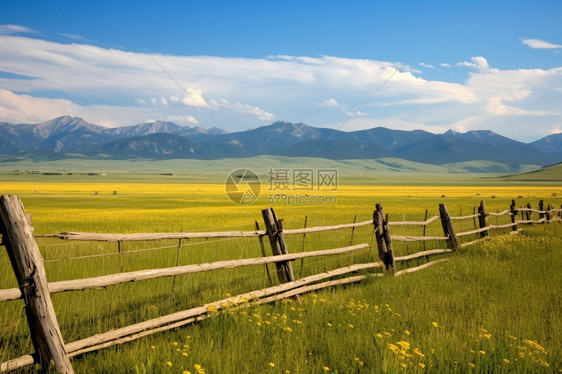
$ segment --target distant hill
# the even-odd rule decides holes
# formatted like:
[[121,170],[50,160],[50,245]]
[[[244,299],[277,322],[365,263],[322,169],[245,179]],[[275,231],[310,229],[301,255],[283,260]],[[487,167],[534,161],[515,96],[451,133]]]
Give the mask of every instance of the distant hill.
[[533,171],[524,173],[514,174],[503,177],[503,179],[517,181],[553,181],[562,183],[562,163],[557,163],[559,164],[552,165]]
[[477,162],[475,169],[514,170],[521,165],[533,165],[544,166],[562,161],[562,134],[552,135],[529,144],[516,141],[487,130],[460,133],[450,130],[443,134],[435,134],[421,130],[409,131],[393,130],[382,127],[350,132],[314,127],[300,123],[278,122],[254,129],[229,134],[218,128],[206,129],[199,127],[180,126],[172,122],[156,121],[126,127],[108,128],[90,123],[80,118],[65,116],[37,124],[22,124],[0,123],[0,154],[14,155],[22,152],[42,158],[81,157],[108,159],[218,159],[248,157],[264,155],[298,157],[310,157],[337,160],[391,158],[436,165]]

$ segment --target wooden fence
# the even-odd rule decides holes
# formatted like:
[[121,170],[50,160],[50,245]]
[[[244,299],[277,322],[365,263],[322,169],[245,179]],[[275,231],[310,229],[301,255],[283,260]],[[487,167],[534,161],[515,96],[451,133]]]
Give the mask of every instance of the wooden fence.
[[[74,373],[69,358],[106,347],[130,341],[154,333],[171,329],[208,318],[212,313],[225,308],[241,308],[270,302],[331,286],[359,282],[369,277],[387,275],[399,276],[426,268],[445,259],[434,260],[421,265],[396,271],[396,263],[453,252],[473,242],[460,243],[462,238],[476,235],[482,239],[488,236],[493,230],[509,229],[516,233],[519,225],[561,221],[562,209],[553,209],[549,206],[545,209],[541,200],[538,209],[532,209],[529,204],[524,208],[516,208],[514,200],[508,209],[502,212],[488,213],[483,200],[472,215],[451,217],[444,203],[439,205],[439,215],[421,221],[390,221],[381,204],[376,205],[372,220],[331,226],[321,226],[298,229],[284,229],[282,220],[278,219],[273,208],[264,209],[262,213],[266,230],[260,230],[257,221],[255,231],[117,234],[67,232],[54,235],[35,235],[55,237],[65,240],[118,242],[175,239],[212,238],[248,238],[255,237],[259,239],[263,257],[223,261],[135,271],[89,278],[47,283],[43,261],[34,238],[33,229],[18,196],[0,196],[0,232],[18,282],[18,288],[0,290],[0,302],[23,299],[35,354],[26,355],[1,363],[0,371],[8,371],[35,363],[41,364],[43,368],[53,366],[62,373]],[[249,292],[110,331],[69,343],[64,343],[50,297],[54,293],[104,288],[124,283],[223,269],[269,264],[275,263],[279,285]],[[371,247],[367,243],[337,248],[295,253],[289,253],[284,236],[300,234],[304,236],[309,233],[355,228],[369,225],[373,226],[380,261],[351,265],[296,279],[290,261],[312,257],[342,255]],[[394,257],[393,242],[424,242],[424,250],[404,256]],[[423,236],[392,236],[389,229],[396,226],[423,226]],[[471,219],[479,225],[473,230],[457,233],[452,222]],[[436,221],[441,222],[443,236],[425,236],[426,227]],[[511,223],[494,226],[488,223],[488,216],[510,216]],[[446,242],[446,248],[425,250],[425,243],[433,241]],[[268,237],[273,256],[266,256],[263,241],[264,236]],[[381,267],[382,273],[364,273]],[[538,214],[539,219],[532,219],[532,213]],[[341,277],[360,272],[364,274]]]

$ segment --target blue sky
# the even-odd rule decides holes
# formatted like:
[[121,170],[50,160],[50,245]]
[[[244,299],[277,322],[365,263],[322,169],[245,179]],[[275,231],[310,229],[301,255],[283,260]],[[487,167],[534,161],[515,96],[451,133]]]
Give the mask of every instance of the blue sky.
[[407,130],[418,129],[433,131],[487,129],[527,142],[562,130],[562,1],[236,1],[0,1],[0,121],[31,124],[67,114],[83,117],[86,121],[108,126],[131,125],[156,119],[169,120],[182,125],[225,128],[228,132],[252,128],[283,120],[350,131],[378,126]]

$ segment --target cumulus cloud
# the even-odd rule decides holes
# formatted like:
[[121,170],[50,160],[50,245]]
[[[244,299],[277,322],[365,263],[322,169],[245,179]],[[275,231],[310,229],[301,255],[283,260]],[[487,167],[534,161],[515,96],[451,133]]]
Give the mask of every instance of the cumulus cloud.
[[465,61],[465,62],[458,63],[457,66],[463,66],[468,67],[475,68],[479,70],[485,70],[489,69],[489,66],[487,61],[484,57],[478,56],[476,57],[472,57],[470,62]]
[[525,45],[533,49],[558,49],[562,48],[562,45],[556,44],[555,44],[538,39],[522,39],[521,42]]

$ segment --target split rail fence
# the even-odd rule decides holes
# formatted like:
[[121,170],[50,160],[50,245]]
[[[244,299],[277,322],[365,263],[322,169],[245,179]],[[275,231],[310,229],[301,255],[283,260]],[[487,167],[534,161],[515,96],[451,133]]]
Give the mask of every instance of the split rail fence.
[[[235,309],[266,303],[337,285],[359,282],[369,277],[387,275],[397,276],[417,271],[447,259],[443,258],[396,271],[396,263],[450,253],[474,242],[459,243],[464,237],[475,236],[486,238],[493,230],[506,229],[516,232],[520,225],[561,221],[562,209],[544,208],[542,200],[537,210],[530,207],[516,208],[514,200],[508,210],[501,212],[487,212],[484,200],[471,215],[451,217],[444,203],[439,205],[439,215],[420,221],[390,221],[381,204],[376,204],[372,220],[329,226],[320,226],[297,229],[283,229],[283,220],[278,218],[272,208],[261,210],[266,230],[260,230],[257,222],[255,231],[113,234],[69,232],[49,236],[65,240],[117,242],[175,239],[216,238],[259,238],[263,257],[223,261],[135,271],[89,278],[53,282],[48,283],[42,258],[35,240],[32,226],[19,197],[2,195],[0,199],[0,232],[2,236],[2,245],[6,247],[19,287],[0,290],[0,302],[23,299],[32,342],[35,352],[1,363],[0,371],[8,371],[38,362],[44,368],[53,367],[63,373],[74,373],[69,358],[88,352],[134,340],[154,333],[168,330],[208,318],[212,313],[226,308]],[[123,283],[223,269],[270,264],[275,263],[279,284],[266,288],[249,292],[142,322],[112,330],[66,344],[62,337],[50,296],[55,293],[104,288]],[[286,235],[304,235],[311,233],[347,229],[355,230],[355,228],[372,225],[380,261],[355,264],[296,279],[290,261],[312,257],[341,255],[370,248],[368,243],[330,249],[296,253],[289,253],[285,240]],[[424,242],[424,250],[403,256],[394,257],[393,242]],[[396,226],[423,226],[423,236],[392,236],[389,229]],[[476,229],[457,233],[453,221],[472,220]],[[441,222],[443,236],[426,236],[426,227],[436,221]],[[498,225],[488,224],[489,216],[510,216],[510,223]],[[446,248],[425,250],[425,242],[446,242]],[[267,256],[263,242],[264,236],[268,238],[273,256]],[[382,272],[368,272],[381,267]],[[531,218],[534,212],[538,219]]]

